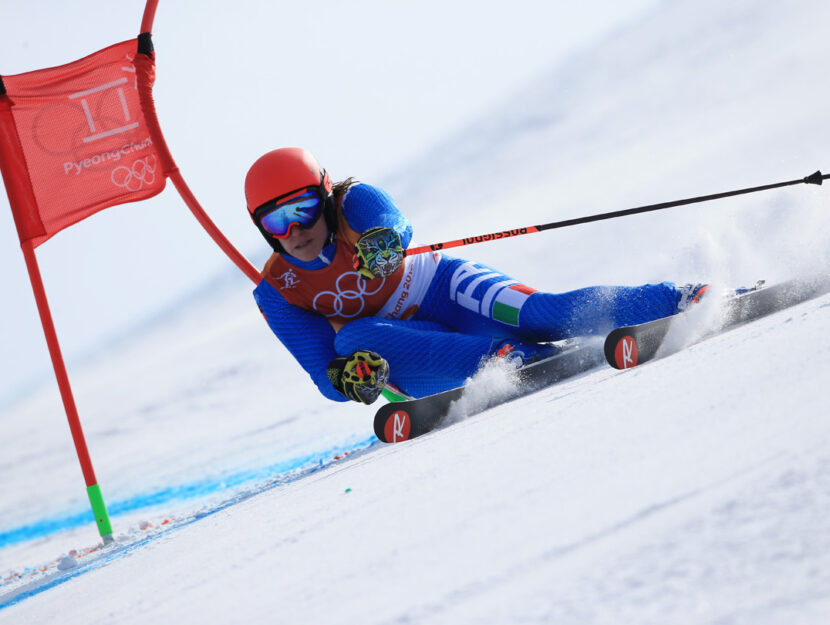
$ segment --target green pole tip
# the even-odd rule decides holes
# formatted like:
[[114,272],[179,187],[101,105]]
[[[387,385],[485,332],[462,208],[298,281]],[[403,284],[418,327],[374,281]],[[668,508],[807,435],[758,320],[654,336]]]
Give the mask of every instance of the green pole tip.
[[101,490],[99,485],[93,484],[87,488],[88,495],[99,532],[105,544],[108,544],[106,536],[112,538],[113,530]]

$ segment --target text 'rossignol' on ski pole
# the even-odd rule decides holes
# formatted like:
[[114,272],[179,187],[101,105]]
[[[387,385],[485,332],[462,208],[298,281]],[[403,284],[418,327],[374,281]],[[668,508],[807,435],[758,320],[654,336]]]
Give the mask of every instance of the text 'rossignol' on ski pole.
[[416,247],[405,250],[404,254],[408,256],[450,248],[507,238],[559,228],[660,210],[685,205],[704,202],[728,197],[774,189],[799,184],[812,184],[821,185],[824,179],[830,178],[830,174],[823,175],[819,170],[809,176],[799,179],[760,186],[667,202],[582,217],[544,224],[519,228]]

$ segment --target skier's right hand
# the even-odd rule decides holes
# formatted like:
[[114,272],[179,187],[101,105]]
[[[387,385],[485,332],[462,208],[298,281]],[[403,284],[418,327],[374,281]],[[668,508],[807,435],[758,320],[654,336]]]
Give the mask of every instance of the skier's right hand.
[[335,389],[351,400],[367,404],[373,403],[381,393],[386,383],[389,379],[389,366],[386,360],[374,352],[361,350],[355,352],[349,356],[344,356],[333,359],[327,367],[327,374]]

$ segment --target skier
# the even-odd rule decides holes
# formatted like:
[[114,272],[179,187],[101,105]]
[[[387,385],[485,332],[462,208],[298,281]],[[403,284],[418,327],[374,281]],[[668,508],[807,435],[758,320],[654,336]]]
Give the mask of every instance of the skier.
[[372,403],[389,383],[415,398],[460,386],[491,356],[509,357],[520,364],[554,354],[558,348],[546,342],[609,331],[613,327],[640,323],[679,312],[705,292],[706,285],[687,285],[679,288],[668,282],[631,287],[596,286],[559,294],[537,291],[485,265],[437,253],[403,255],[412,238],[412,227],[386,191],[350,178],[335,184],[310,153],[302,148],[283,148],[266,153],[252,165],[244,182],[249,215],[274,251],[265,266],[253,296],[272,330],[314,381],[322,394],[331,400]]

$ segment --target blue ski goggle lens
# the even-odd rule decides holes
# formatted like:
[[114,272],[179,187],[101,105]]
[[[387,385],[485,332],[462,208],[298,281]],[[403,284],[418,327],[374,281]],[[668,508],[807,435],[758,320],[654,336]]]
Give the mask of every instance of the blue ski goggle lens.
[[309,189],[298,195],[282,201],[275,202],[271,208],[265,208],[263,213],[259,217],[259,221],[263,229],[276,238],[287,238],[293,225],[302,228],[308,228],[314,225],[322,213],[323,202],[318,191],[313,189]]

